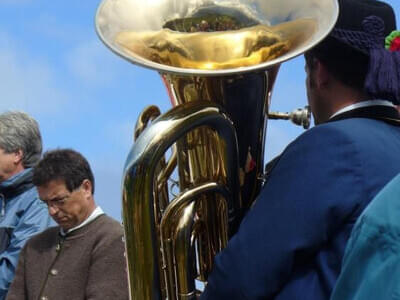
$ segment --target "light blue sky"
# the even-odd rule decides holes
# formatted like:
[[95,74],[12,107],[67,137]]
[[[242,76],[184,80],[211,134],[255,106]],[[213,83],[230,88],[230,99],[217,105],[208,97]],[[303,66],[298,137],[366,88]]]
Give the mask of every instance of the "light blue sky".
[[[137,116],[144,107],[150,104],[156,104],[164,112],[170,108],[168,98],[157,72],[132,65],[114,54],[102,44],[95,33],[94,24],[94,16],[100,1],[88,0],[51,1],[46,0],[0,0],[0,112],[8,110],[24,110],[37,119],[40,124],[45,149],[53,149],[59,147],[70,147],[79,151],[89,159],[96,177],[96,200],[110,216],[120,219],[121,202],[120,184],[123,166],[132,143],[132,135]],[[272,110],[288,111],[306,105],[304,63],[301,57],[283,64],[276,83],[272,100]],[[279,153],[286,145],[304,130],[284,121],[269,121],[266,145],[266,154],[268,159]],[[396,11],[400,19],[400,1],[390,0]]]

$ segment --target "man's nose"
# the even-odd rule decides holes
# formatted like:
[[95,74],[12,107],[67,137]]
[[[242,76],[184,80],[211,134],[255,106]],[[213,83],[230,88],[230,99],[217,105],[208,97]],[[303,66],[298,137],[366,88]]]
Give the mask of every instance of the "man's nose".
[[49,214],[52,216],[54,216],[56,213],[57,215],[58,209],[55,205],[49,205],[48,208]]

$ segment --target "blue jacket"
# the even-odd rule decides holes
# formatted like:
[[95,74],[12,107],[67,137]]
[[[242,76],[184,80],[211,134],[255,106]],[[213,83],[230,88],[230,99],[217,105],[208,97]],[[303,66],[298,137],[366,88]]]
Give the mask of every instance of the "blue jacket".
[[39,200],[36,189],[32,183],[32,169],[27,169],[7,180],[0,183],[0,300],[5,299],[10,283],[13,279],[15,270],[17,263],[20,250],[31,236],[42,231],[48,227],[52,222],[45,204]]
[[400,299],[400,283],[399,285],[400,274],[400,175],[398,175],[376,196],[357,221],[351,234],[344,257],[342,270],[333,293],[331,300],[366,300],[389,299]]
[[362,211],[384,185],[400,172],[400,127],[379,120],[364,118],[349,118],[316,126],[300,136],[285,149],[272,171],[257,200],[245,217],[236,235],[231,238],[226,249],[216,256],[214,268],[208,279],[208,284],[200,299],[230,299],[321,300],[329,298],[340,271],[344,250],[353,225]]

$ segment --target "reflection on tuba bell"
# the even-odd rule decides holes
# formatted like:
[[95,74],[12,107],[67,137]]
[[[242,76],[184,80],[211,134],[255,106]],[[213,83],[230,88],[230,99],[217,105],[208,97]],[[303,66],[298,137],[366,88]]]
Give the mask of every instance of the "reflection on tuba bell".
[[302,111],[292,115],[284,115],[269,112],[272,89],[281,63],[303,53],[324,38],[332,28],[338,15],[338,6],[335,0],[104,0],[97,11],[96,26],[99,37],[113,51],[134,64],[157,70],[166,86],[173,108],[161,116],[157,107],[151,106],[142,113],[137,123],[135,134],[136,139],[126,162],[123,177],[123,219],[125,231],[128,271],[131,299],[194,299],[201,289],[198,281],[206,283],[216,253],[225,247],[228,240],[236,231],[243,216],[256,197],[261,187],[263,176],[265,131],[268,117],[292,119],[305,127],[309,113]]

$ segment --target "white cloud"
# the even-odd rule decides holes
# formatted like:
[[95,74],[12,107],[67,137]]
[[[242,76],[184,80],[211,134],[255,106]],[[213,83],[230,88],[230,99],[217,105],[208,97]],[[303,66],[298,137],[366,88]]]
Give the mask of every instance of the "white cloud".
[[43,38],[50,39],[53,41],[57,41],[62,44],[67,43],[71,44],[78,39],[82,39],[85,32],[82,32],[82,28],[78,25],[72,22],[62,22],[57,15],[48,13],[44,10],[41,14],[35,17],[36,18],[29,23],[30,28],[34,34],[39,36]]
[[55,83],[55,75],[49,64],[44,61],[37,60],[36,58],[25,54],[23,50],[7,35],[0,32],[0,80],[1,84],[0,93],[0,111],[12,109],[19,109],[34,112],[51,112],[58,111],[65,102],[68,97]]
[[66,56],[67,64],[73,75],[77,77],[79,81],[87,85],[103,85],[113,79],[116,73],[116,61],[108,49],[97,40],[93,40],[82,43],[74,48],[71,53]]
[[104,130],[105,139],[108,143],[112,144],[114,148],[122,149],[129,149],[133,144],[133,140],[135,124],[136,120],[125,120],[124,122],[116,123],[115,122],[106,124]]

